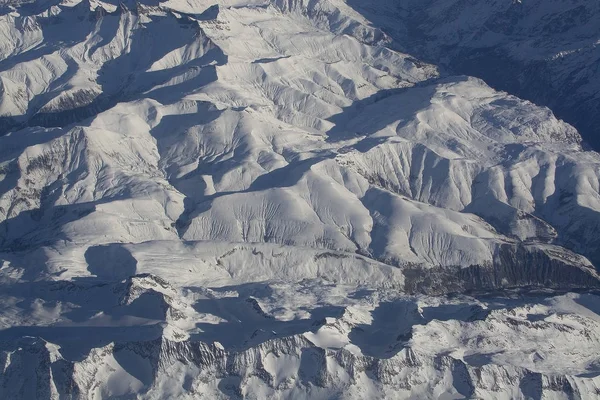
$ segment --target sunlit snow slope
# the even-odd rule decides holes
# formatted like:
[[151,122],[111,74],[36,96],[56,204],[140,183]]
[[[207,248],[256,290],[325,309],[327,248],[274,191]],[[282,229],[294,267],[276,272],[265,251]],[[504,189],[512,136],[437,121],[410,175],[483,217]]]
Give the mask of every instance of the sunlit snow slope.
[[[547,109],[493,89],[477,78],[440,76],[435,66],[394,50],[403,47],[352,4],[339,0],[182,0],[131,2],[52,0],[31,2],[4,1],[0,7],[0,363],[0,397],[36,399],[141,398],[592,398],[600,395],[600,275],[600,154],[583,150],[578,132]],[[384,7],[386,3],[373,1],[370,8]]]

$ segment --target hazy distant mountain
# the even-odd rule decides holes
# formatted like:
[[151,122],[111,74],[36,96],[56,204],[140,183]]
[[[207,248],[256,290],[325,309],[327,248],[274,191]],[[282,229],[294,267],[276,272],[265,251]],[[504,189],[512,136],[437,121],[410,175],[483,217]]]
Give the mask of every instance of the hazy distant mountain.
[[465,0],[423,0],[393,1],[389,0],[369,1],[348,0],[348,4],[362,12],[393,38],[399,48],[423,59],[441,65],[451,72],[478,76],[494,87],[549,107],[561,118],[574,125],[582,135],[597,151],[600,147],[600,2],[583,0],[493,0],[489,1]]

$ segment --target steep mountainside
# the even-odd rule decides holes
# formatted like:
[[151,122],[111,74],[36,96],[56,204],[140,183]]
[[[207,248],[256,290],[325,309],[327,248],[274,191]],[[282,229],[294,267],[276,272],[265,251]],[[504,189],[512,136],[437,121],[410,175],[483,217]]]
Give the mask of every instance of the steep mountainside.
[[552,109],[557,115],[576,127],[593,149],[600,150],[600,11],[600,3],[596,1],[578,0],[494,0],[485,2],[474,0],[421,0],[399,1],[387,0],[367,1],[349,0],[348,4],[369,18],[394,39],[399,49],[442,66],[455,73],[471,75],[484,79],[488,84]]
[[13,398],[343,398],[589,398],[600,394],[600,300],[600,154],[584,150],[579,132],[545,108],[492,88],[478,78],[441,74],[436,66],[413,57],[405,31],[392,35],[388,29],[395,16],[385,2],[354,4],[340,0],[182,0],[131,2],[52,0],[35,2],[4,2],[0,9],[0,345],[0,397]]

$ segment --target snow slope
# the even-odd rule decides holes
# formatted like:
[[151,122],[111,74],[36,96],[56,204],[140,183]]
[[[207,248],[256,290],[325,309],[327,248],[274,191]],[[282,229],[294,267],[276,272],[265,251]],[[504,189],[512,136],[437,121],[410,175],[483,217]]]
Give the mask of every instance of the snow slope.
[[117,396],[147,398],[363,398],[367,397],[430,398],[585,398],[600,393],[597,361],[600,275],[600,154],[583,150],[579,132],[544,108],[487,86],[482,80],[465,76],[441,77],[436,67],[397,50],[401,45],[377,26],[370,14],[342,1],[234,1],[182,0],[129,2],[83,1],[8,2],[0,10],[0,127],[0,303],[0,393],[6,398],[104,398]]
[[483,2],[474,0],[420,0],[399,2],[382,0],[365,2],[349,0],[348,4],[363,14],[395,40],[399,48],[425,60],[435,63],[454,73],[478,76],[494,87],[551,108],[559,117],[574,125],[594,150],[600,148],[599,120],[600,100],[599,72],[596,67],[600,62],[600,4],[594,1],[578,0],[569,1],[553,0],[495,0]]

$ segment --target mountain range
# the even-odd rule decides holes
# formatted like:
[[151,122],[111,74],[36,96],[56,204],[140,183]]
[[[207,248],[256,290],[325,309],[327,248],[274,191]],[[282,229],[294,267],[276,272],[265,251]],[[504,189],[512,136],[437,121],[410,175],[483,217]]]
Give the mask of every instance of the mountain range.
[[600,5],[587,1],[436,0],[399,2],[388,0],[181,0],[129,2],[86,0],[4,1],[0,8],[0,397],[17,399],[184,398],[390,398],[583,399],[600,395],[600,155],[591,149],[598,148]]

